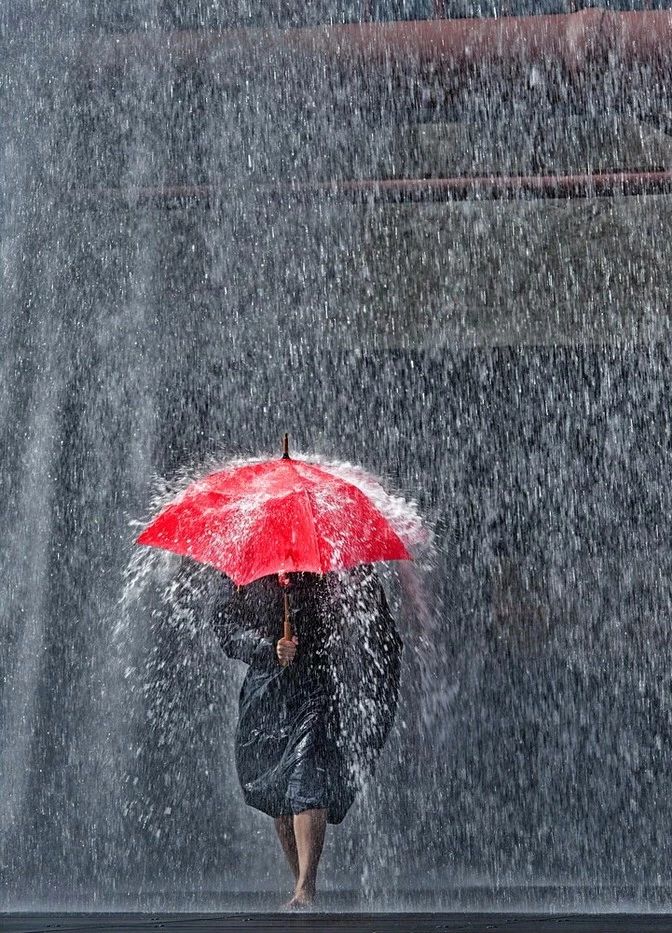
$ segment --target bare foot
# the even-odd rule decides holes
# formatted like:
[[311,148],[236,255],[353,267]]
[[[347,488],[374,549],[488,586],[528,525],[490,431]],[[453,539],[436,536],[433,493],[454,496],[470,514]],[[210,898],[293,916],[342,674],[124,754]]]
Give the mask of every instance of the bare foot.
[[315,893],[305,890],[301,890],[295,892],[292,898],[280,906],[280,911],[310,910],[314,901]]

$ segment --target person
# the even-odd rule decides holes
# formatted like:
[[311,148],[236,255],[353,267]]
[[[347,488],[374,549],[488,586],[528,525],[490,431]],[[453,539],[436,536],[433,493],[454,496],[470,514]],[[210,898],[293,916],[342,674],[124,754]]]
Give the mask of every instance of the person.
[[[224,653],[249,665],[239,696],[239,714],[235,737],[235,763],[245,803],[271,816],[295,881],[294,893],[281,909],[308,909],[315,899],[317,871],[328,823],[337,824],[343,820],[364,782],[372,777],[395,717],[399,692],[402,643],[389,610],[382,585],[369,564],[345,573],[294,573],[286,577],[290,584],[284,588],[278,575],[267,576],[227,594],[224,586],[214,601],[210,621]],[[293,638],[284,639],[284,592],[288,595]]]

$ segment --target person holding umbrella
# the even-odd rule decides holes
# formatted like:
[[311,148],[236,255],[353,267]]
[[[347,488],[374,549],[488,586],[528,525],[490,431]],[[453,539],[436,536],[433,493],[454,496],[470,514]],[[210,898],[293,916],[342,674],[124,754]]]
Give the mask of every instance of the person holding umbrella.
[[[230,466],[193,482],[146,527],[135,542],[176,552],[220,570],[210,620],[225,653],[250,665],[240,695],[235,745],[237,771],[246,803],[272,816],[296,882],[293,898],[282,906],[293,910],[307,907],[314,901],[317,870],[327,823],[341,823],[364,781],[372,776],[393,722],[398,699],[402,643],[389,610],[382,585],[371,567],[374,562],[412,559],[396,529],[359,486],[344,479],[339,469],[289,457],[287,434],[282,457]],[[378,484],[369,485],[381,502],[386,494]]]
[[[318,866],[328,823],[337,824],[343,820],[364,780],[371,777],[394,720],[398,699],[402,646],[381,585],[371,567],[361,567],[344,575],[300,573],[285,577],[269,576],[237,589],[227,600],[224,585],[214,604],[210,622],[226,655],[250,664],[239,695],[239,716],[235,737],[236,767],[245,802],[274,818],[275,827],[295,881],[293,897],[281,906],[286,909],[308,908],[314,901]],[[296,633],[287,639],[282,630],[282,604],[287,594]]]

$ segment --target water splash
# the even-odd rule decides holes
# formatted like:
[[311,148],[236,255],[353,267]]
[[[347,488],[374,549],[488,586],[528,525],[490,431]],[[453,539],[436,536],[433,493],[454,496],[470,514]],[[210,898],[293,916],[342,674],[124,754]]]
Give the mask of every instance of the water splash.
[[[231,765],[232,729],[236,719],[237,664],[218,661],[212,633],[203,618],[215,592],[225,584],[222,574],[211,567],[158,549],[135,547],[124,573],[124,588],[119,603],[119,617],[112,634],[123,665],[129,704],[145,710],[130,727],[136,734],[123,768],[128,792],[123,815],[149,846],[168,845],[173,834],[182,832],[179,822],[181,808],[203,808],[206,797],[226,799],[230,823],[232,806],[239,811],[233,823],[239,825],[246,820],[242,802],[235,803],[237,779]],[[415,503],[385,490],[378,477],[352,464],[309,458],[347,481],[354,481],[376,504],[424,562],[400,573],[403,562],[379,566],[394,613],[398,613],[405,646],[404,707],[397,732],[408,728],[407,718],[417,716],[429,735],[435,724],[434,689],[428,690],[428,679],[437,677],[435,641],[430,634],[437,621],[430,610],[427,569],[432,559],[432,530],[422,518]],[[266,458],[226,458],[213,455],[169,477],[155,476],[150,501],[153,515],[209,474],[261,462]],[[360,605],[357,584],[350,573],[337,574],[345,616],[352,619],[351,657],[341,658],[350,671],[362,671],[362,658],[373,650],[366,634],[371,621]],[[215,742],[206,735],[218,734],[219,753],[198,778],[187,760],[191,750],[205,743],[212,749]],[[265,864],[270,872],[275,858],[249,851],[249,877],[261,877]],[[363,806],[375,806],[377,793],[366,770],[358,776]],[[381,856],[373,827],[366,851],[373,863],[363,876],[371,873]],[[162,761],[168,788],[159,795],[150,773],[157,770],[157,758]],[[129,519],[129,527],[134,534],[145,522]],[[174,766],[181,749],[184,756],[184,768]],[[360,724],[367,710],[356,710]],[[157,795],[165,799],[163,807],[157,803]],[[229,825],[226,837],[236,836]],[[226,884],[236,885],[233,876]],[[351,878],[348,884],[361,884]]]

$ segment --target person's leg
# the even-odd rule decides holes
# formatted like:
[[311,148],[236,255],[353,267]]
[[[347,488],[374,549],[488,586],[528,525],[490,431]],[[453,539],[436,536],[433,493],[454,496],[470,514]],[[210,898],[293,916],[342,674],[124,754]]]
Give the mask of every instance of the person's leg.
[[274,819],[276,830],[282,846],[282,848],[290,866],[295,882],[298,883],[300,871],[296,840],[294,834],[293,815],[287,815],[278,817]]
[[310,903],[315,895],[317,871],[325,837],[327,818],[327,808],[306,810],[294,815],[293,822],[298,853],[299,867],[299,876],[297,880],[294,899],[299,903]]

